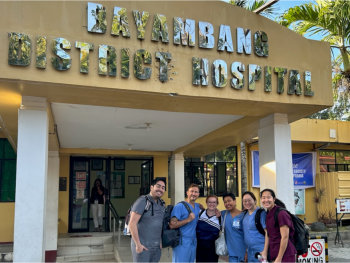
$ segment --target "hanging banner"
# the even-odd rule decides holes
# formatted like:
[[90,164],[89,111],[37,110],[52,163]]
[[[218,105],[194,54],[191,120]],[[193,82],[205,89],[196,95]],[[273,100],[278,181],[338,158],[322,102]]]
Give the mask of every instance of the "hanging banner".
[[[315,185],[316,165],[316,153],[312,152],[306,153],[298,153],[292,154],[293,172],[294,178],[293,176],[294,186],[297,189],[304,189],[316,186]],[[260,187],[259,163],[259,151],[252,151],[252,179],[253,177],[252,184],[253,187]]]

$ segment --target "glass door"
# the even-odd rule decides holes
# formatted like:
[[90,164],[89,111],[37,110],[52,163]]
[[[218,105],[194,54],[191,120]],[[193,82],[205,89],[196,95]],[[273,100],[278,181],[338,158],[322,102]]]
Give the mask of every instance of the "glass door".
[[89,160],[84,158],[71,158],[71,168],[70,191],[70,200],[69,223],[69,232],[83,232],[89,230]]
[[141,165],[141,182],[140,191],[140,195],[144,195],[149,193],[150,191],[151,180],[153,179],[153,164],[152,160],[150,160],[143,162]]

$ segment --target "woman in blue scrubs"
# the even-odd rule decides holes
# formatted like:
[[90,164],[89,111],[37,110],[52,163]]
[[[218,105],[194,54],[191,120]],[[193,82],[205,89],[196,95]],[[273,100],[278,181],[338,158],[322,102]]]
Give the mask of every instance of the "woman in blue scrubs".
[[[223,199],[226,210],[222,211],[222,222],[225,222],[225,237],[228,250],[229,258],[229,262],[244,262],[246,250],[246,247],[244,242],[244,238],[242,226],[243,213],[236,208],[236,197],[231,193],[223,195]],[[224,219],[226,215],[226,221]]]
[[[242,194],[242,200],[243,206],[246,211],[244,212],[243,223],[244,240],[247,247],[248,262],[259,262],[257,258],[255,257],[256,253],[261,253],[264,249],[265,242],[266,224],[265,225],[266,217],[266,211],[264,210],[258,211],[262,208],[257,207],[257,201],[255,195],[251,192],[248,191]],[[256,224],[256,220],[260,221],[260,232],[258,229]]]

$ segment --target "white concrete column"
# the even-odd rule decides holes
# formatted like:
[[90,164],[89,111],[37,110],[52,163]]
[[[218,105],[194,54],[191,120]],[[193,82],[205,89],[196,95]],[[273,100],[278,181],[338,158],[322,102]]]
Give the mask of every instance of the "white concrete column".
[[45,259],[44,255],[45,247],[45,213],[46,191],[48,151],[48,124],[47,103],[45,98],[31,97],[22,97],[22,105],[18,113],[18,132],[17,155],[16,189],[15,204],[14,237],[14,262],[43,262]]
[[56,151],[50,151],[48,157],[47,187],[46,210],[46,225],[45,229],[46,237],[45,239],[46,243],[45,247],[45,251],[50,252],[50,254],[56,255],[57,249],[58,227],[58,207],[59,185],[59,153]]
[[294,202],[294,185],[293,181],[292,158],[290,127],[288,123],[288,116],[284,114],[275,113],[260,120],[260,125],[258,133],[259,139],[259,159],[260,189],[270,188],[274,190],[277,198],[284,202],[290,212],[294,213],[295,209]]
[[183,153],[178,153],[173,155],[172,154],[169,166],[169,176],[171,188],[171,202],[173,205],[179,202],[184,200],[185,189],[184,182],[184,176],[185,178],[184,169],[184,160]]

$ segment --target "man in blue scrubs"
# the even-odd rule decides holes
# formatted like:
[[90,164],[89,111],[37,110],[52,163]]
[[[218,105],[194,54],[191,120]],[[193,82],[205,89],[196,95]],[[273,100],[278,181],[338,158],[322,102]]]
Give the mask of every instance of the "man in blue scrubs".
[[200,210],[199,204],[195,203],[195,202],[199,196],[199,186],[195,184],[191,184],[188,189],[186,193],[187,197],[186,202],[189,206],[192,211],[190,215],[183,203],[179,203],[175,205],[171,214],[170,228],[180,228],[181,234],[181,239],[180,244],[173,249],[172,262],[195,262],[196,256],[196,248],[197,244],[196,237],[196,227]]

